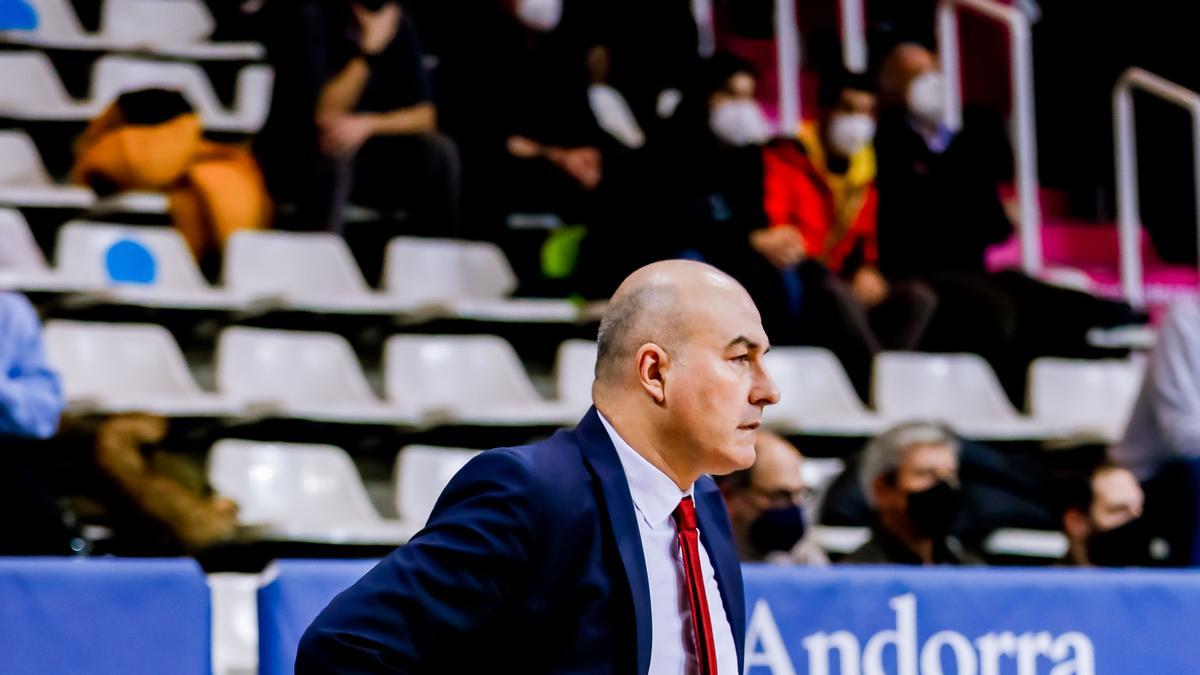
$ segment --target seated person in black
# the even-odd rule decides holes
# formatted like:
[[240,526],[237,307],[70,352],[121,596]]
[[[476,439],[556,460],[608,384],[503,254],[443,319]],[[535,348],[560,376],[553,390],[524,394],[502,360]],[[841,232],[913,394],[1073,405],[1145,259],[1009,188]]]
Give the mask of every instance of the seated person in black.
[[404,214],[408,230],[450,236],[457,234],[460,207],[458,152],[452,141],[437,132],[437,115],[423,53],[410,17],[395,0],[308,0],[298,5],[275,9],[276,37],[268,46],[277,75],[271,112],[255,148],[273,196],[282,205],[294,206],[296,227],[341,232],[344,206],[349,202],[377,209],[388,219]]

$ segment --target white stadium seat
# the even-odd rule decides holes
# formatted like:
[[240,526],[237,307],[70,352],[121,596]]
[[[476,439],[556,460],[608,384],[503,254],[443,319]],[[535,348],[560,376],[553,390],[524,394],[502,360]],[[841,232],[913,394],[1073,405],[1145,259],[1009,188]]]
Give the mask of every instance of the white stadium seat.
[[260,579],[258,574],[214,573],[206,576],[211,592],[212,614],[212,655],[213,675],[256,675],[258,671],[258,646],[257,595]]
[[396,509],[410,536],[423,528],[441,493],[454,475],[474,457],[480,453],[476,450],[418,445],[411,445],[403,448],[397,456],[394,472],[395,500]]
[[764,420],[767,425],[783,432],[828,436],[871,436],[884,429],[886,421],[878,415],[868,410],[860,400],[836,356],[827,350],[813,347],[775,347],[765,357],[764,363],[780,392],[781,402],[764,410]]
[[594,381],[595,364],[597,356],[597,346],[595,342],[584,340],[565,340],[558,348],[556,357],[555,376],[559,401],[577,411],[580,418],[592,404],[592,385]]
[[44,53],[29,51],[0,52],[0,116],[17,119],[62,120],[89,120],[99,109],[91,102],[77,101],[68,94],[52,63]]
[[225,285],[232,290],[260,297],[269,296],[282,307],[299,311],[353,314],[391,314],[401,311],[405,306],[393,298],[371,291],[343,238],[332,233],[301,233],[278,231],[240,231],[231,236],[226,247],[223,275]]
[[388,243],[385,258],[384,286],[388,294],[413,307],[415,311],[469,319],[530,322],[573,322],[579,317],[576,306],[568,300],[541,299],[513,299],[508,297],[516,289],[516,276],[500,248],[492,243],[406,237],[396,237]]
[[29,291],[42,291],[59,292],[73,289],[71,285],[58,276],[50,269],[25,220],[19,211],[0,208],[0,288],[8,288]]
[[1026,417],[1018,413],[1006,396],[995,374],[985,360],[974,354],[927,354],[903,352],[886,352],[878,355],[875,360],[873,378],[873,395],[876,409],[885,417],[894,421],[921,419],[937,421],[948,424],[965,437],[981,440],[1046,440],[1063,438],[1068,435],[1064,424]]
[[[246,306],[248,297],[240,297],[220,289],[214,289],[204,279],[197,266],[192,253],[178,231],[170,227],[119,225],[97,222],[73,221],[61,227],[56,254],[56,269],[61,278],[79,288],[105,289],[93,293],[93,301],[159,308],[230,310]],[[151,283],[120,283],[112,280],[106,262],[106,257],[112,246],[121,242],[133,242],[145,248],[154,261],[155,277]]]
[[46,323],[43,335],[48,361],[59,372],[67,404],[74,412],[107,413],[141,412],[180,417],[224,417],[239,415],[241,408],[237,403],[221,395],[203,391],[195,381],[177,344],[169,332],[161,326],[141,324],[113,324],[54,320]]
[[574,406],[545,400],[537,393],[515,351],[505,340],[496,336],[451,336],[397,335],[388,339],[385,346],[385,386],[389,399],[404,403],[414,402],[429,422],[492,426],[558,425],[576,422]]
[[216,379],[220,391],[264,414],[326,422],[376,424],[412,424],[415,420],[414,411],[394,401],[385,404],[373,394],[350,344],[337,334],[232,327],[224,330],[218,340],[216,360]]
[[273,76],[271,69],[264,65],[251,65],[241,68],[238,74],[236,98],[234,108],[228,109],[220,103],[207,77],[199,66],[189,63],[163,62],[125,56],[111,55],[99,58],[94,67],[91,92],[93,105],[100,110],[124,92],[153,87],[179,90],[194,107],[208,130],[256,133],[266,119]]
[[18,131],[0,131],[0,203],[29,207],[48,207],[84,209],[92,206],[97,198],[89,188],[56,184],[51,178],[33,141],[26,133]]
[[208,467],[209,480],[218,492],[235,500],[239,505],[239,522],[258,530],[263,537],[292,541],[359,544],[398,544],[407,539],[400,521],[382,519],[372,505],[351,457],[341,448],[325,445],[270,443],[225,439],[214,444],[210,451]]
[[0,41],[48,48],[102,51],[143,51],[169,56],[199,60],[233,59],[252,60],[263,58],[264,50],[260,44],[245,42],[208,42],[215,25],[212,15],[200,0],[105,0],[102,7],[100,32],[92,34],[84,30],[69,0],[26,0],[34,7],[38,16],[38,27],[32,31],[0,31]]
[[254,60],[263,58],[264,50],[260,44],[248,42],[209,42],[216,24],[206,5],[200,0],[104,0],[99,37],[113,44],[129,48],[142,48],[154,53],[196,60],[235,59]]
[[820,515],[824,498],[830,486],[845,469],[845,464],[842,459],[832,458],[814,458],[810,457],[805,459],[801,467],[801,472],[804,483],[810,494],[810,501],[806,502],[805,506],[812,522],[816,522]]
[[1144,374],[1145,363],[1143,359],[1078,360],[1054,358],[1038,358],[1031,364],[1029,382],[1029,401],[1030,413],[1034,418],[1065,425],[1077,435],[1094,438],[1103,442],[1115,442],[1122,436],[1136,401]]

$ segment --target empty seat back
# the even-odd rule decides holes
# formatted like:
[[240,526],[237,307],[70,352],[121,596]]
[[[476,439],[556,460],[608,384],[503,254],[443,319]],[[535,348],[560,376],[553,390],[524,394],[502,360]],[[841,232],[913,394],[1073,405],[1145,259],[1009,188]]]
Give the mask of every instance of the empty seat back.
[[584,340],[567,340],[562,343],[557,352],[555,371],[559,400],[579,406],[581,410],[586,410],[592,403],[592,390],[597,352],[597,346],[595,342]]
[[475,450],[417,445],[410,445],[402,449],[397,457],[395,468],[395,490],[396,508],[402,520],[414,527],[414,531],[425,524],[442,491],[457,472],[480,452]]
[[0,185],[46,186],[53,183],[44,165],[40,154],[32,140],[26,133],[18,131],[0,131]]
[[0,209],[0,270],[31,271],[41,272],[47,269],[45,260],[23,216],[16,209]]
[[1056,358],[1039,358],[1032,362],[1029,381],[1030,410],[1033,416],[1086,431],[1097,432],[1113,441],[1122,433],[1132,412],[1144,374],[1144,359],[1077,360]]
[[43,337],[48,360],[60,374],[65,395],[70,400],[119,396],[125,393],[138,396],[157,394],[193,394],[201,391],[190,371],[179,347],[170,333],[162,326],[145,324],[114,324],[53,320],[46,323]]
[[500,337],[488,335],[473,336],[443,335],[434,336],[398,335],[388,339],[385,348],[385,385],[389,399],[397,401],[413,401],[423,411],[469,408],[473,405],[518,405],[542,401],[511,345]]
[[190,249],[177,230],[168,227],[134,226],[82,221],[75,221],[65,224],[60,231],[56,254],[56,267],[59,273],[69,279],[91,285],[106,285],[114,283],[112,266],[121,264],[112,257],[119,254],[116,245],[141,247],[150,254],[153,274],[150,284],[164,288],[187,290],[207,289],[208,285],[201,275]]
[[974,354],[934,354],[891,352],[876,356],[873,375],[873,395],[878,411],[892,419],[932,419],[954,424],[1016,419],[1018,415],[1002,388],[993,370],[983,358]]
[[764,416],[769,420],[776,417],[798,418],[807,421],[819,421],[824,418],[863,414],[865,409],[840,362],[834,354],[826,349],[814,347],[774,347],[764,358],[765,369],[773,379],[780,393],[779,403],[764,410]]
[[239,521],[246,524],[298,529],[307,532],[327,531],[333,533],[357,524],[376,522],[381,519],[370,503],[366,490],[352,460],[341,448],[325,445],[270,443],[225,439],[215,443],[210,452],[208,475],[215,489],[239,502]]
[[101,18],[101,37],[116,43],[142,46],[157,45],[188,44],[206,41],[212,33],[215,25],[212,15],[202,3],[196,0],[104,0]]
[[486,242],[468,242],[452,240],[398,237],[391,240],[387,246],[385,262],[384,285],[389,294],[413,302],[427,302],[450,301],[461,298],[502,298],[512,293],[516,286],[516,277],[502,251],[496,245]]
[[74,104],[52,63],[44,53],[31,51],[11,52],[0,52],[0,114],[7,113],[25,114],[50,111]]
[[254,293],[312,295],[326,298],[367,293],[368,287],[344,240],[337,235],[324,233],[298,233],[275,231],[240,231],[231,236],[226,249],[223,273],[225,284],[232,289]]
[[219,390],[237,400],[248,403],[274,401],[300,405],[345,405],[377,403],[350,344],[341,336],[327,333],[280,331],[240,327],[232,327],[223,331],[217,343],[217,381]]

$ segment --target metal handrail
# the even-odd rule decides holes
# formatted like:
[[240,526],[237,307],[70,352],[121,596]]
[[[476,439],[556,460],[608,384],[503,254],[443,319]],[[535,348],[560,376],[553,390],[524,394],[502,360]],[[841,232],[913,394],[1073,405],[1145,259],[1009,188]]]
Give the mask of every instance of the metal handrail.
[[847,71],[854,73],[865,73],[868,67],[868,47],[866,39],[866,33],[863,0],[840,0],[840,33],[842,45],[843,64]]
[[1120,265],[1121,284],[1126,298],[1133,306],[1142,307],[1145,303],[1144,283],[1139,232],[1141,225],[1135,123],[1132,91],[1138,89],[1188,110],[1192,118],[1195,197],[1197,204],[1197,231],[1200,238],[1200,94],[1140,68],[1132,67],[1124,71],[1117,80],[1112,94],[1114,123]]
[[775,16],[778,86],[779,92],[779,113],[780,133],[788,137],[798,133],[801,117],[801,107],[799,81],[800,71],[800,34],[795,11],[794,0],[775,0]]
[[1023,12],[1015,7],[998,3],[994,0],[940,0],[938,7],[937,22],[942,65],[945,77],[946,97],[945,123],[953,132],[962,129],[962,117],[960,81],[961,64],[958,46],[958,7],[965,7],[1009,27],[1010,75],[1014,97],[1014,118],[1010,124],[1010,132],[1015,136],[1013,147],[1020,212],[1020,236],[1022,267],[1028,274],[1037,275],[1042,270],[1041,224],[1033,77],[1032,44],[1029,21]]

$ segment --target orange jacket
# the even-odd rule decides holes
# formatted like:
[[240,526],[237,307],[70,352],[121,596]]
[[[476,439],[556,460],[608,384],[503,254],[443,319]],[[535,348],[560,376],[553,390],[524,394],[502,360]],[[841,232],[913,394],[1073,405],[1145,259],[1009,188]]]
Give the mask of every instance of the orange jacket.
[[269,223],[271,205],[259,167],[250,152],[242,147],[203,140],[199,117],[194,113],[181,114],[159,124],[145,125],[128,123],[115,102],[90,123],[77,144],[77,155],[72,174],[74,182],[123,190],[146,190],[167,192],[172,221],[199,258],[215,246],[221,248],[232,233],[239,230],[265,228]]
[[874,183],[875,168],[874,153],[868,146],[851,158],[849,170],[843,175],[830,173],[825,168],[825,158],[813,126],[806,122],[796,140],[778,140],[767,145],[763,151],[764,179],[764,210],[772,227],[797,227],[804,240],[808,256],[821,262],[834,272],[841,272],[847,257],[861,246],[864,264],[875,266],[877,259],[876,223],[878,196]]

